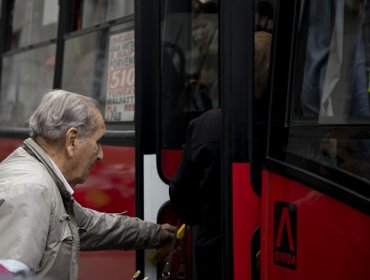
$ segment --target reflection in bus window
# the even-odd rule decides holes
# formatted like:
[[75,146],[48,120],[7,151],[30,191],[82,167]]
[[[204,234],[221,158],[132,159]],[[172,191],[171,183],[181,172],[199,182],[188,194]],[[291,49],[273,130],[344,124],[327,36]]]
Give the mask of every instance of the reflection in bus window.
[[338,128],[331,131],[326,138],[323,139],[320,146],[320,153],[330,159],[329,161],[333,167],[340,169],[348,173],[370,180],[370,155],[369,151],[370,143],[370,134],[368,131],[364,130],[346,131],[348,130]]
[[0,119],[1,126],[6,127],[12,127],[25,128],[27,120],[40,101],[43,93],[48,89],[52,88],[53,83],[55,58],[55,44],[39,48],[16,54],[3,57],[1,88]]
[[65,44],[62,86],[66,90],[92,96],[92,97],[97,98],[102,86],[101,83],[105,80],[102,80],[100,75],[94,74],[98,71],[101,74],[104,70],[104,63],[106,48],[106,36],[104,36],[102,30],[97,32],[93,32],[86,35],[66,40]]
[[[370,180],[370,135],[368,127],[358,127],[350,129],[346,128],[330,127],[323,132],[319,132],[312,127],[303,126],[290,129],[289,141],[287,146],[288,156],[287,161],[293,160],[293,163],[297,164],[305,169],[326,177],[328,176],[328,170],[338,170],[344,173]],[[317,169],[315,163],[319,163],[321,167]]]
[[304,55],[298,58],[303,69],[302,88],[295,88],[300,93],[300,98],[296,98],[296,117],[301,116],[315,118],[321,123],[329,122],[340,123],[346,122],[350,119],[369,117],[369,96],[368,89],[369,63],[370,59],[366,56],[367,52],[364,39],[369,38],[368,29],[363,20],[369,17],[368,8],[364,6],[364,1],[358,0],[348,1],[340,0],[323,2],[318,0],[303,1],[301,24],[301,38],[300,53]]
[[122,17],[134,14],[134,0],[82,0],[80,6],[81,4],[82,20],[82,24],[81,28],[85,28],[98,25],[99,24]]
[[57,32],[59,8],[58,0],[15,0],[14,5],[11,29],[12,35],[12,49],[19,48],[56,38]]
[[216,2],[210,2],[200,3],[195,1],[197,5],[193,4],[193,9],[191,17],[191,47],[190,51],[186,53],[186,65],[185,70],[188,77],[184,91],[185,99],[191,99],[191,101],[180,105],[184,112],[193,113],[203,112],[211,108],[215,108],[219,106],[218,85],[218,7]]
[[162,49],[161,56],[162,78],[161,82],[162,116],[162,147],[167,148],[180,148],[184,141],[185,130],[188,122],[208,109],[219,107],[220,103],[218,81],[218,1],[192,1],[188,3],[177,1],[162,0],[162,22],[161,33]]

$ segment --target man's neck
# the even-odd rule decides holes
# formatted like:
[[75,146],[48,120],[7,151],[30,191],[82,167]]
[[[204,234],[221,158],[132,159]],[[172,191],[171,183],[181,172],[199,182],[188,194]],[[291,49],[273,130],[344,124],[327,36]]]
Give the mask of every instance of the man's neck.
[[63,144],[59,141],[50,141],[43,138],[44,137],[37,136],[34,140],[38,145],[42,147],[47,154],[53,161],[58,168],[62,173],[63,174],[65,174],[66,168],[66,164],[63,155]]

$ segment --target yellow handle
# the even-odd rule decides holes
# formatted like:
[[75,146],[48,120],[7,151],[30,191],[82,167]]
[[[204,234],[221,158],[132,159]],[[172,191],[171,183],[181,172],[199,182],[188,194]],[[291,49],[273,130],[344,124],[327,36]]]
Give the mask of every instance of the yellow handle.
[[184,237],[185,229],[186,225],[184,224],[182,224],[182,225],[178,230],[176,235],[179,240],[180,240]]
[[[171,242],[168,242],[163,246],[151,252],[149,256],[149,261],[154,265],[156,265],[159,261],[161,259],[169,252],[171,246]],[[184,224],[177,230],[176,237],[176,238],[180,240],[183,238],[184,238],[185,233],[185,229],[186,225]]]

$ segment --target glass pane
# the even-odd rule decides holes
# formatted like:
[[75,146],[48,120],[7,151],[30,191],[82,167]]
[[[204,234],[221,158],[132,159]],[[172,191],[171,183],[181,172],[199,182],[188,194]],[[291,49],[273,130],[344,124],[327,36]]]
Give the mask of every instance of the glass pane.
[[[321,175],[326,178],[336,175],[333,180],[340,180],[338,175],[335,170],[370,181],[370,131],[369,127],[357,127],[351,128],[329,127],[323,131],[316,129],[305,127],[290,128],[289,139],[287,143],[287,153],[288,151],[287,162],[298,165],[304,169]],[[350,187],[357,188],[356,184]]]
[[31,50],[17,54],[3,57],[1,90],[0,117],[1,126],[6,127],[15,127],[22,128],[27,127],[26,122],[39,103],[43,94],[53,86],[55,54],[56,48],[54,44],[44,47]]
[[127,24],[101,30],[67,40],[65,44],[64,61],[62,87],[67,90],[91,96],[98,99],[104,111],[105,117],[105,121],[108,123],[130,122],[134,120],[135,92],[135,80],[134,57],[135,53],[133,24]]
[[161,41],[162,45],[161,54],[161,73],[162,125],[162,148],[181,148],[184,141],[185,130],[189,121],[209,109],[218,107],[220,102],[218,83],[218,1],[202,3],[195,1],[177,1],[161,0],[162,12]]
[[[301,8],[301,14],[295,59],[293,92],[292,113],[286,150],[290,161],[324,177],[333,176],[333,180],[340,180],[340,174],[347,174],[364,179],[370,180],[370,131],[368,78],[370,73],[370,24],[370,11],[368,2],[358,1],[337,1],[304,1]],[[318,126],[318,124],[330,124],[330,126]]]
[[84,0],[82,3],[82,28],[94,26],[99,24],[105,22],[122,17],[134,14],[134,0]]
[[11,30],[12,34],[12,42],[11,49],[23,47],[44,41],[56,38],[57,32],[59,9],[58,0],[15,0],[13,14]]
[[369,115],[369,98],[368,79],[370,72],[370,47],[369,43],[370,35],[370,10],[364,6],[364,1],[338,1],[326,1],[322,6],[320,1],[304,1],[301,11],[300,32],[296,63],[296,69],[302,69],[296,77],[294,111],[293,119],[298,120],[304,118],[321,124],[328,123],[335,123],[339,124],[357,121],[363,121],[370,122]]

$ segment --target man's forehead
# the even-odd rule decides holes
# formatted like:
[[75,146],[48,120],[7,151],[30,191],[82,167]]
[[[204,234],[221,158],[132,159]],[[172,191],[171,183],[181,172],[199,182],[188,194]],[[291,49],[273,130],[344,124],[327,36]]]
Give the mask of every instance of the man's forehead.
[[106,132],[105,123],[102,113],[96,108],[94,108],[94,113],[96,121],[100,136],[103,136],[105,133]]

